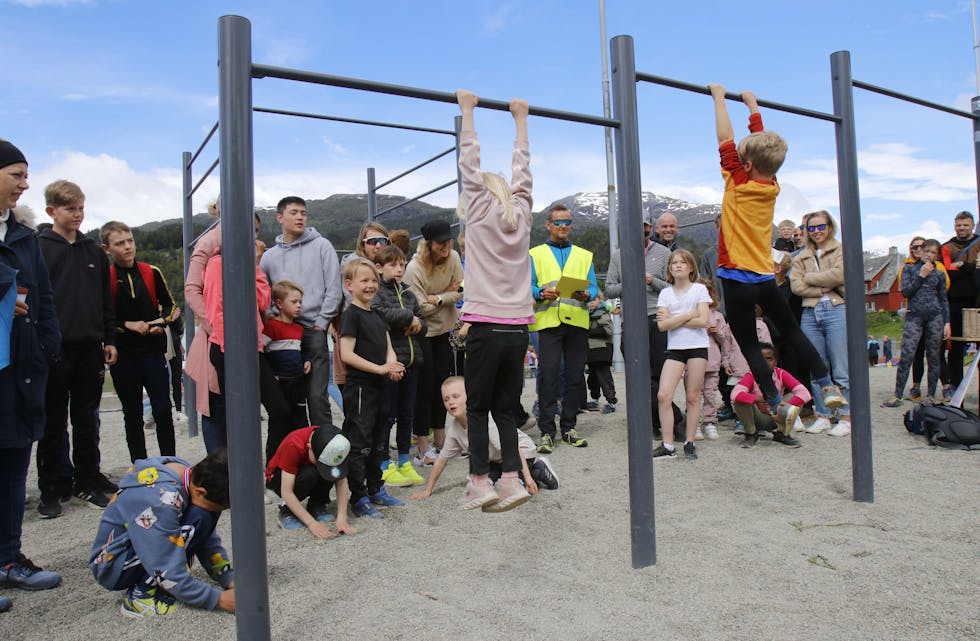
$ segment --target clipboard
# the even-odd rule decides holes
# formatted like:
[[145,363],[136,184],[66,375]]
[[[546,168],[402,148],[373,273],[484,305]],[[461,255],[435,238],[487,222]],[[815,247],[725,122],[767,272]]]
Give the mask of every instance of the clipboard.
[[577,291],[586,291],[590,285],[589,279],[580,279],[567,276],[562,276],[555,287],[561,298],[572,298],[572,294]]

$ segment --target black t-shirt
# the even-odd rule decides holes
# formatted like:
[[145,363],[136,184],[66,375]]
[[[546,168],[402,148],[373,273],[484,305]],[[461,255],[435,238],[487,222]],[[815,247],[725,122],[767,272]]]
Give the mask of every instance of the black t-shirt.
[[[380,365],[385,364],[387,357],[387,326],[382,316],[376,310],[365,310],[353,304],[347,306],[341,316],[340,331],[342,337],[355,337],[354,353],[370,362]],[[388,380],[386,376],[365,372],[347,364],[346,375],[347,382],[376,386],[384,386]]]

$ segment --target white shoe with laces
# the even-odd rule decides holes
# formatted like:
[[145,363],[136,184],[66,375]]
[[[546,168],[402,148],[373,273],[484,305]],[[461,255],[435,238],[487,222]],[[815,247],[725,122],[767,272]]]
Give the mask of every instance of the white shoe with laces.
[[851,431],[851,426],[849,420],[840,420],[834,427],[827,432],[828,435],[841,437],[850,435]]
[[704,426],[704,434],[708,440],[716,440],[719,438],[717,426],[709,423]]
[[818,417],[810,426],[805,429],[805,432],[809,434],[818,434],[830,430],[832,426],[826,417]]
[[698,427],[695,434],[695,440],[697,441],[704,440],[704,434],[701,427]]

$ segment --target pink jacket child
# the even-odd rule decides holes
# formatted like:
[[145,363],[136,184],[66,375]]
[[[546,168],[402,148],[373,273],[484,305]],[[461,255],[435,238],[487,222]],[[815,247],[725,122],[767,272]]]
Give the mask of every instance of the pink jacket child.
[[190,260],[184,288],[185,300],[193,312],[198,326],[194,338],[188,351],[185,369],[188,375],[196,384],[196,406],[199,413],[204,416],[210,416],[209,400],[208,393],[219,394],[219,389],[216,372],[208,357],[209,336],[211,327],[207,320],[207,311],[204,295],[204,275],[205,267],[212,256],[219,252],[221,241],[221,228],[219,222],[199,237],[194,246],[194,251]]
[[[224,318],[222,284],[222,258],[219,252],[208,261],[204,275],[204,296],[207,312],[207,319],[212,328],[208,341],[219,346],[224,353]],[[261,311],[268,309],[271,302],[271,288],[263,272],[256,266],[256,276],[255,280],[257,305],[256,313],[257,333],[257,348],[259,352],[263,351],[263,336],[262,332],[264,325]]]
[[734,340],[724,317],[717,309],[711,309],[709,313],[708,326],[708,335],[709,339],[707,368],[705,374],[702,390],[702,425],[708,439],[715,440],[718,436],[717,431],[718,391],[720,376],[728,377],[727,370],[730,366],[731,344]]
[[[785,370],[778,367],[773,367],[773,381],[780,395],[785,395],[788,391],[794,395],[787,402],[800,408],[811,400],[812,396],[806,387]],[[763,413],[768,414],[768,407],[763,407],[765,403],[761,390],[754,378],[753,374],[749,370],[734,387],[731,396],[733,404],[754,405]]]

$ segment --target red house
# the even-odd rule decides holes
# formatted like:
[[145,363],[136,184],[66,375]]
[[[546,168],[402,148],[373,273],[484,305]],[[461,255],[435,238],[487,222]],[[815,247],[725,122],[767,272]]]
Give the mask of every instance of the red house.
[[897,253],[897,247],[890,247],[888,254],[883,256],[865,257],[864,262],[864,279],[866,288],[865,301],[866,311],[897,311],[906,307],[907,302],[900,290],[900,281],[901,271],[904,264],[904,257]]

